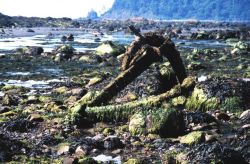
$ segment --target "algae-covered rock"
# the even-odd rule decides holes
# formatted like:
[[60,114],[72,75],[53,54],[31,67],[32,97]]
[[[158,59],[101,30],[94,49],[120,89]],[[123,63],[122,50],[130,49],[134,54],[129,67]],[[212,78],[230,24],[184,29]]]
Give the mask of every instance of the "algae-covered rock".
[[67,92],[68,88],[64,86],[62,87],[61,87],[53,89],[53,92],[60,94],[65,94]]
[[248,48],[248,44],[241,41],[237,42],[235,45],[234,43],[234,48],[239,48],[241,50],[247,50]]
[[90,157],[83,157],[85,158],[80,158],[78,162],[80,164],[98,164],[98,162],[92,158]]
[[231,79],[221,78],[211,78],[206,81],[202,82],[196,86],[193,92],[189,98],[187,100],[186,104],[186,108],[190,110],[194,110],[205,111],[213,109],[220,109],[233,112],[236,112],[248,107],[248,102],[250,85],[242,80]]
[[4,105],[10,106],[14,105],[18,105],[19,101],[19,98],[15,96],[11,95],[5,94],[3,98],[2,99],[1,103]]
[[193,131],[195,132],[192,132],[182,137],[181,136],[180,143],[184,144],[193,145],[198,144],[204,141],[205,140],[205,136],[204,132],[197,131]]
[[186,152],[182,152],[179,150],[168,150],[170,151],[166,151],[162,156],[162,159],[163,163],[172,164],[188,164],[188,162],[186,158]]
[[113,42],[109,41],[107,41],[103,42],[98,48],[97,46],[96,53],[97,55],[101,55],[108,54],[116,55],[117,56],[125,52],[125,47],[121,45],[119,45]]
[[23,55],[36,55],[34,56],[41,55],[44,51],[45,50],[41,47],[35,46],[27,46],[25,47],[16,49],[16,51],[15,49],[16,53]]
[[54,51],[57,53],[62,53],[69,54],[73,54],[75,50],[71,45],[63,45],[59,47],[57,47]]
[[146,120],[145,122],[146,118],[145,115],[142,114],[142,113],[138,113],[134,115],[130,118],[129,126],[129,130],[131,134],[136,135],[140,135],[146,133]]
[[127,160],[124,164],[142,164],[143,162],[142,161],[138,159],[131,158]]
[[216,109],[218,105],[219,102],[218,101],[215,97],[208,97],[201,88],[195,87],[195,88],[192,94],[187,100],[186,107],[191,110],[195,110],[206,111],[212,109]]
[[87,85],[87,87],[94,85],[101,82],[103,79],[102,77],[98,76],[96,77],[94,77],[90,79]]
[[186,101],[186,97],[184,96],[178,96],[180,97],[173,98],[171,102],[172,105],[176,107],[180,107],[179,106],[183,107],[184,106]]
[[182,114],[178,111],[174,109],[153,109],[150,111],[144,111],[137,113],[131,117],[129,124],[129,131],[134,135],[146,134],[147,133],[158,134],[162,137],[173,137],[177,136],[183,132],[183,125],[184,127]]

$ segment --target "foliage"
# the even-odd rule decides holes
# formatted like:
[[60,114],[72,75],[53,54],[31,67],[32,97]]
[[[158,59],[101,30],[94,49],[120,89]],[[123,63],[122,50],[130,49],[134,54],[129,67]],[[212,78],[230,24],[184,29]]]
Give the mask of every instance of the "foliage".
[[150,19],[187,19],[210,20],[241,21],[246,21],[244,20],[250,21],[250,12],[249,8],[250,2],[249,0],[226,0],[228,1],[222,0],[146,0],[137,0],[135,4],[133,0],[116,0],[111,10],[110,10],[102,16],[106,18],[117,19],[127,19],[133,17],[144,17]]

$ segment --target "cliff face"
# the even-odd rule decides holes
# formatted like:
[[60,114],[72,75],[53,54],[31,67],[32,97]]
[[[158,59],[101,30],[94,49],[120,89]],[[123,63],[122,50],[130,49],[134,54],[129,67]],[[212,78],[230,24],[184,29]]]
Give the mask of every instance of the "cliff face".
[[118,19],[127,19],[133,17],[144,17],[150,19],[188,19],[211,20],[215,20],[238,21],[250,21],[250,0],[116,0],[113,5],[113,6],[109,11],[102,15],[103,18]]

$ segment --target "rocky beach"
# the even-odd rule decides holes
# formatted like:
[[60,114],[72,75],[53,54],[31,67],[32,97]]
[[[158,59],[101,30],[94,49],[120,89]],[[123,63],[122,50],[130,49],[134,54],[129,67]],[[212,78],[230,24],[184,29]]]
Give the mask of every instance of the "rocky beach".
[[[62,163],[66,164],[79,163],[85,164],[100,163],[133,164],[156,163],[164,163],[168,164],[177,163],[222,163],[227,164],[234,163],[245,164],[250,163],[250,24],[244,23],[185,21],[156,21],[144,19],[132,19],[124,21],[112,20],[93,20],[87,19],[76,23],[57,26],[4,27],[0,29],[0,163]],[[138,42],[138,37],[144,38],[143,43],[135,53],[131,53]],[[180,63],[170,59],[175,54],[180,55]],[[181,62],[185,73],[177,71]],[[167,48],[162,47],[168,40],[170,42]],[[160,54],[160,60],[152,55]],[[135,31],[129,30],[132,24]],[[183,73],[183,79],[179,78],[181,73]]]

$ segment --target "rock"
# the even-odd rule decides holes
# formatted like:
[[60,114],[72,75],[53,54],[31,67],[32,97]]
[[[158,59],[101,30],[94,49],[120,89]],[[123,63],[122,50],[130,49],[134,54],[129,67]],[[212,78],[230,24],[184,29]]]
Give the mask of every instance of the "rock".
[[84,96],[87,92],[87,90],[82,88],[73,88],[73,89],[66,92],[66,95],[70,95],[80,97]]
[[217,140],[220,136],[218,133],[210,131],[207,131],[205,135],[205,141],[208,142],[212,142]]
[[95,63],[98,61],[91,56],[89,55],[83,55],[83,56],[79,58],[79,62],[80,61],[87,63]]
[[35,96],[29,96],[27,100],[22,103],[29,104],[35,104],[40,102],[40,100]]
[[249,130],[250,128],[250,124],[246,124],[242,126],[241,129],[245,130]]
[[44,120],[44,118],[39,114],[32,114],[28,116],[29,121],[36,122],[43,122]]
[[99,164],[97,161],[90,157],[85,157],[81,159],[79,159],[78,164]]
[[87,153],[86,149],[85,151],[83,147],[79,146],[78,146],[75,151],[76,156],[81,157],[79,156],[83,156],[87,154]]
[[110,41],[107,41],[103,42],[98,48],[97,46],[96,53],[97,55],[101,55],[110,54],[117,56],[125,52],[125,48],[122,46]]
[[202,63],[198,62],[193,62],[187,66],[187,69],[196,71],[201,69],[205,69],[206,68],[203,64],[202,66]]
[[240,115],[240,120],[246,124],[249,124],[250,122],[250,109],[245,111]]
[[76,158],[72,158],[66,157],[65,159],[64,157],[62,164],[78,164],[78,159]]
[[118,148],[123,148],[124,146],[120,139],[116,136],[108,136],[108,137],[104,139],[104,148],[109,150],[120,149]]
[[221,78],[210,78],[203,82],[201,82],[195,87],[193,92],[191,96],[187,99],[186,106],[186,108],[190,110],[194,110],[207,111],[213,109],[221,109],[226,111],[235,112],[241,111],[243,108],[242,104],[247,104],[246,98],[248,94],[250,86],[242,80],[237,80]]
[[53,89],[53,92],[60,94],[65,94],[68,90],[68,88],[64,86],[62,87],[61,87]]
[[110,128],[105,128],[102,132],[102,134],[107,135],[112,135],[116,132],[112,129]]
[[211,115],[207,113],[199,112],[186,112],[188,113],[184,113],[184,117],[186,129],[189,130],[196,130],[201,129],[203,130],[208,128],[210,123],[216,123],[216,118]]
[[174,109],[163,109],[159,108],[161,109],[155,109],[150,112],[141,112],[133,115],[130,119],[129,126],[129,130],[132,135],[137,135],[149,133],[155,134],[159,134],[162,137],[175,137],[183,133],[184,123],[182,113]]
[[173,99],[172,100],[171,104],[176,107],[184,107],[186,101],[186,97],[182,96],[178,96],[180,97],[177,97]]
[[96,84],[101,82],[103,79],[102,77],[94,77],[90,79],[86,87],[89,87]]
[[184,157],[180,158],[180,155],[184,156],[183,155],[186,153],[182,153],[178,150],[169,150],[165,152],[162,156],[162,160],[164,164],[172,164],[177,163],[186,164],[185,160],[181,159]]
[[127,160],[124,164],[142,164],[142,161],[138,159],[131,158]]
[[67,154],[69,152],[70,148],[70,146],[68,145],[60,145],[58,149],[57,154],[59,156],[65,154]]
[[61,41],[64,42],[67,40],[67,37],[63,35],[61,38]]
[[29,46],[28,45],[27,50],[25,53],[29,55],[36,55],[34,56],[41,55],[44,51],[45,50],[41,47],[35,46]]
[[15,52],[22,55],[28,55],[32,56],[32,55],[36,56],[41,55],[44,51],[45,50],[41,47],[35,46],[26,46],[26,47],[15,49]]
[[27,32],[31,32],[33,33],[36,32],[32,29],[27,29]]
[[181,136],[180,143],[190,145],[194,145],[199,144],[204,141],[205,141],[205,136],[204,132],[199,131],[196,131],[192,132],[182,137]]
[[14,106],[18,105],[19,101],[19,98],[15,96],[11,95],[5,94],[3,98],[2,99],[2,105],[10,106]]
[[7,106],[0,106],[0,114],[8,112],[12,109],[11,108]]
[[219,120],[229,121],[230,119],[230,115],[229,117],[226,113],[222,112],[217,112],[216,114],[215,112],[215,117]]
[[241,50],[247,50],[248,48],[248,44],[241,41],[240,41],[233,45],[235,47],[233,48],[237,48]]
[[74,41],[74,37],[73,34],[69,34],[67,37],[67,41]]
[[62,53],[68,55],[73,55],[73,54],[75,50],[71,45],[63,45],[58,47],[54,50],[53,50],[55,54],[58,53]]

